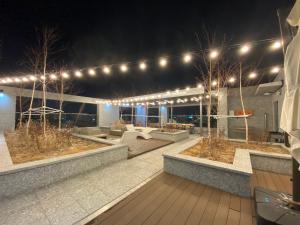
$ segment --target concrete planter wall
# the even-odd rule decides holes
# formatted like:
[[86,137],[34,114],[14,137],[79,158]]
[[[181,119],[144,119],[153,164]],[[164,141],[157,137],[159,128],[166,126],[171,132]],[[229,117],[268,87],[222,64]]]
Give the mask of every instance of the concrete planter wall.
[[165,132],[157,131],[155,130],[150,133],[153,138],[155,139],[168,140],[166,141],[178,142],[182,140],[187,139],[189,136],[189,132],[187,130],[183,130],[175,132]]
[[290,175],[292,174],[292,159],[291,155],[281,154],[260,152],[260,151],[249,150],[251,160],[252,168],[262,170],[278,173]]
[[291,156],[282,154],[272,154],[256,151],[245,149],[236,149],[234,160],[233,164],[229,164],[181,154],[180,153],[196,144],[200,139],[196,139],[183,145],[179,146],[173,151],[164,154],[164,171],[169,173],[207,185],[212,186],[225,191],[242,196],[249,197],[251,193],[250,184],[250,180],[252,173],[252,168],[281,173],[290,174],[291,170]]
[[121,160],[127,159],[128,153],[128,146],[119,144],[117,145],[109,146],[94,150],[49,159],[36,161],[17,165],[13,165],[9,167],[0,170],[0,198],[12,196],[24,192],[44,186],[87,171],[102,166]]

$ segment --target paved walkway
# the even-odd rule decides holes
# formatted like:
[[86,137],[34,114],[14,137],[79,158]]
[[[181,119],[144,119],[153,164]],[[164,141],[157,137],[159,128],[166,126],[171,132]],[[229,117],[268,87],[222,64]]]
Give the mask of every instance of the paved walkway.
[[31,193],[19,195],[11,199],[1,200],[0,207],[0,225],[66,225],[76,223],[102,208],[107,204],[111,204],[126,193],[128,194],[151,177],[161,172],[163,165],[162,153],[166,151],[171,151],[176,146],[184,143],[194,138],[195,136],[187,140],[177,143],[152,151],[129,160],[123,161],[104,167],[89,172],[37,190]]

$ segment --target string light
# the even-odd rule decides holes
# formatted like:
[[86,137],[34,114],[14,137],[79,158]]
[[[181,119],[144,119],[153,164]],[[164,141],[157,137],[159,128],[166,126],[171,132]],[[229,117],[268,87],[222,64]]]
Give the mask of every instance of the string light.
[[82,78],[82,72],[80,70],[76,70],[78,71],[74,71],[76,72],[74,73],[76,77],[80,78],[81,76]]
[[273,74],[279,73],[280,69],[280,67],[276,66],[270,69],[272,70],[270,71],[272,75]]
[[24,77],[22,79],[23,82],[28,82],[29,81],[28,78]]
[[161,58],[159,61],[159,65],[162,67],[166,67],[167,63],[167,59],[165,58]]
[[219,54],[217,50],[212,50],[209,55],[210,60],[211,59],[214,59],[218,57]]
[[248,77],[249,79],[253,79],[257,77],[257,73],[253,72],[251,72]]
[[35,81],[37,78],[35,76],[31,75],[30,78],[31,81]]
[[96,71],[93,69],[89,69],[88,72],[89,75],[94,76],[96,75]]
[[40,78],[42,79],[40,80],[44,80],[42,81],[46,80],[46,76],[42,75]]
[[234,83],[236,79],[234,78],[236,77],[230,77],[228,81],[230,83]]
[[54,74],[50,74],[50,79],[52,80],[56,80],[57,78],[58,77]]
[[102,70],[104,72],[102,73],[109,74],[110,74],[111,71],[109,67],[108,66],[104,66]]
[[216,86],[218,84],[216,80],[215,79],[212,83],[212,86]]
[[144,71],[145,69],[146,71],[147,66],[145,62],[141,62],[139,65],[139,68]]
[[122,73],[127,72],[128,68],[126,64],[122,64],[120,67],[121,72],[124,72]]
[[273,44],[272,42],[271,49],[271,50],[275,50],[280,49],[282,45],[280,40],[275,41]]
[[241,55],[243,55],[249,52],[251,48],[250,44],[246,44],[242,45],[239,51]]
[[21,79],[17,78],[16,78],[13,80],[17,83],[21,82]]
[[186,63],[190,63],[192,59],[192,58],[191,54],[187,53],[185,54],[184,54],[183,58],[183,62]]
[[64,72],[61,74],[64,79],[68,79],[69,78],[69,74],[65,72]]
[[186,89],[184,90],[189,91],[190,89],[190,87],[186,87]]
[[202,88],[203,87],[202,84],[198,84],[197,86],[198,88]]

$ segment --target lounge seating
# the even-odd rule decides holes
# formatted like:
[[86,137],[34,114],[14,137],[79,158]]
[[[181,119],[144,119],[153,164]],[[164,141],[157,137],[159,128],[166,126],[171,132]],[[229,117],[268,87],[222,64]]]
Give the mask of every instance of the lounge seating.
[[144,130],[137,130],[132,124],[128,124],[125,126],[127,131],[134,132],[136,132],[138,134],[137,137],[141,137],[147,140],[153,137],[149,134],[152,130],[145,130],[145,133]]

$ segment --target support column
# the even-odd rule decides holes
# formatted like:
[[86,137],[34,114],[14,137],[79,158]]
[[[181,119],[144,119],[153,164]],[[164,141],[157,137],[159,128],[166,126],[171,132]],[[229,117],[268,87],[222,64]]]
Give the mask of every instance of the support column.
[[160,109],[160,121],[161,127],[168,122],[168,111],[167,106],[161,106],[159,107]]
[[[218,99],[218,105],[219,103],[218,110],[218,115],[228,115],[228,107],[227,92],[227,88],[221,88],[219,92]],[[228,118],[226,117],[224,118],[219,118],[217,121],[217,127],[218,129],[223,131],[226,138],[227,136],[228,138]]]
[[98,121],[99,127],[110,127],[119,121],[119,106],[115,106],[111,104],[101,104],[99,105],[98,116]]
[[15,125],[16,105],[16,96],[5,92],[6,91],[0,90],[0,133],[5,131],[7,130],[11,130],[9,131],[15,130]]

